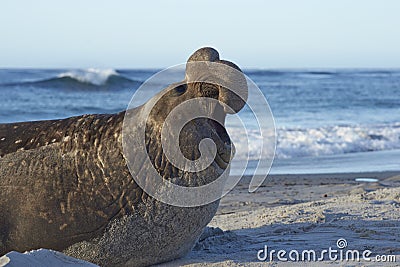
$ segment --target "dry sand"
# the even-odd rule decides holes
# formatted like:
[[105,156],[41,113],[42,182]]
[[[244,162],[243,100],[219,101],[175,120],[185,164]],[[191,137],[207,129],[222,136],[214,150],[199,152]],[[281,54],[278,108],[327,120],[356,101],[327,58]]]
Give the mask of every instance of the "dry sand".
[[[193,251],[183,259],[161,265],[166,266],[295,266],[303,265],[312,266],[328,265],[333,266],[400,266],[400,172],[384,172],[382,173],[358,173],[311,175],[282,175],[269,177],[255,193],[248,193],[249,177],[244,177],[237,187],[221,200],[220,208]],[[367,249],[371,251],[371,262],[362,261],[330,261],[326,254],[324,262],[286,262],[278,261],[275,254],[273,262],[268,259],[264,262],[257,260],[257,252],[267,245],[269,250],[297,250],[300,254],[304,250],[314,250],[318,253],[330,247],[339,251],[336,243],[339,238],[347,239],[347,247],[341,249],[345,254],[347,250],[359,250],[360,254]],[[379,263],[373,260],[376,255],[396,255],[396,262]],[[368,183],[354,181],[358,177],[378,178],[380,182]]]

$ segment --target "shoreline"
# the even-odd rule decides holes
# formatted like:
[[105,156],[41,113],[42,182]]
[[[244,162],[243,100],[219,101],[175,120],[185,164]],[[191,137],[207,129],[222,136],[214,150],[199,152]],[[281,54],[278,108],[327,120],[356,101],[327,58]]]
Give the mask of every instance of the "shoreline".
[[[375,171],[369,172],[371,171],[363,172],[347,172],[317,173],[304,173],[294,174],[290,173],[286,174],[268,174],[265,182],[268,182],[269,179],[277,179],[281,178],[288,179],[318,179],[316,178],[325,179],[332,179],[347,180],[354,179],[358,177],[367,177],[381,179],[385,179],[390,178],[394,176],[400,175],[400,170],[396,171]],[[251,175],[244,175],[239,183],[245,182],[249,182]],[[230,175],[233,177],[238,177],[234,175]]]
[[[350,153],[314,156],[297,157],[287,158],[274,158],[270,169],[262,169],[257,170],[261,173],[265,173],[267,172],[272,175],[284,175],[291,174],[295,175],[302,174],[316,174],[314,175],[340,173],[344,174],[351,173],[368,173],[391,172],[396,172],[400,171],[400,165],[397,158],[400,158],[400,149],[391,149],[387,150],[382,150],[359,152],[352,152]],[[249,160],[245,171],[245,175],[251,175],[258,167],[258,160]],[[231,175],[240,175],[242,170],[232,165],[231,171]]]

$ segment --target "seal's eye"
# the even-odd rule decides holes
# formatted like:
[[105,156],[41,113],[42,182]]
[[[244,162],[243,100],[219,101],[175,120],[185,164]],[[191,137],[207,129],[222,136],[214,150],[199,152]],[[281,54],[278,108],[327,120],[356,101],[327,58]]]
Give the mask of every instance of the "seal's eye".
[[186,84],[181,84],[183,85],[180,85],[171,90],[171,96],[179,96],[185,93],[187,89],[187,88]]

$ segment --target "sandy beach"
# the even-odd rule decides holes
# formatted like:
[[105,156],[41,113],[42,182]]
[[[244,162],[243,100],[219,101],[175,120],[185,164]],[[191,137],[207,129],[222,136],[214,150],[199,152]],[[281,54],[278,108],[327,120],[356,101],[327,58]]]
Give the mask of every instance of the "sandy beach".
[[[323,264],[345,266],[399,266],[400,259],[400,172],[378,172],[376,173],[360,173],[297,175],[277,175],[268,177],[260,188],[254,193],[248,193],[249,177],[244,177],[234,189],[222,199],[218,212],[191,253],[184,258],[159,266],[270,266],[296,266],[303,264],[319,266]],[[263,262],[257,259],[258,251],[264,249],[266,244],[270,250],[284,250],[288,253],[292,250],[314,250],[318,253],[330,247],[339,251],[357,250],[361,253],[366,250],[371,250],[370,261],[364,261],[360,255],[360,261],[330,261],[326,254],[323,262],[293,262],[289,258],[287,262],[277,260],[276,252],[272,261],[268,258]],[[376,262],[375,255],[395,255],[397,262]],[[354,180],[361,177],[376,178],[379,182],[358,182]],[[338,239],[345,239],[347,246],[339,250],[337,244]]]

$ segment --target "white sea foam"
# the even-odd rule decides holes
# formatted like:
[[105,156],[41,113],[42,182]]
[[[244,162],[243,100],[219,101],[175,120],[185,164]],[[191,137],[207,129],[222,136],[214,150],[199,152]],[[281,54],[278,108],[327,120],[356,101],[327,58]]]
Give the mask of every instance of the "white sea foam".
[[93,84],[98,86],[106,84],[107,80],[112,76],[117,76],[119,75],[115,70],[111,69],[102,69],[88,68],[90,69],[82,70],[75,70],[62,73],[58,75],[58,78],[62,78],[67,77],[74,79],[80,82],[85,83]]
[[[316,157],[320,156],[360,152],[400,149],[400,122],[392,124],[374,125],[334,126],[313,128],[290,128],[282,127],[277,129],[277,144],[275,158],[282,158]],[[249,159],[254,160],[259,157],[259,150],[264,140],[259,136],[258,131],[249,129],[248,134],[251,141],[249,145]],[[247,137],[233,128],[227,129],[234,140],[237,151],[241,151],[240,146],[247,146]],[[248,156],[241,154],[236,154],[237,159],[246,159]]]

